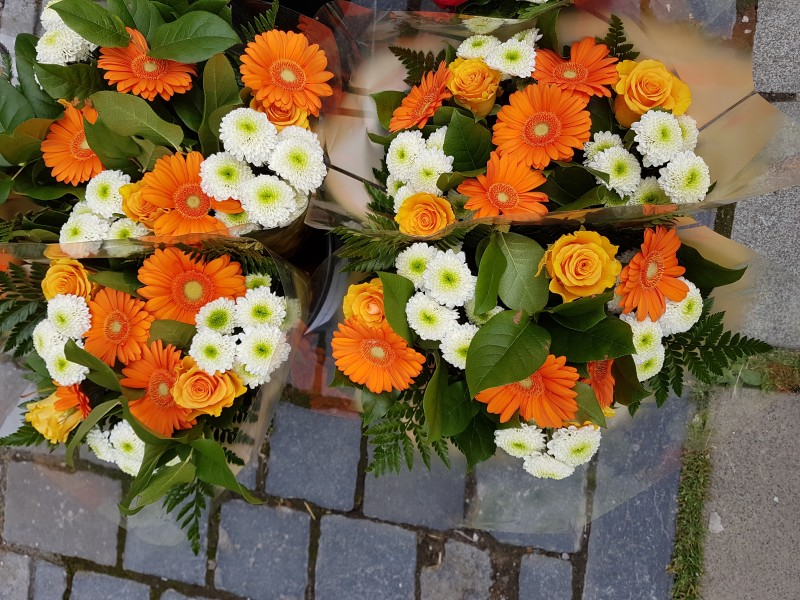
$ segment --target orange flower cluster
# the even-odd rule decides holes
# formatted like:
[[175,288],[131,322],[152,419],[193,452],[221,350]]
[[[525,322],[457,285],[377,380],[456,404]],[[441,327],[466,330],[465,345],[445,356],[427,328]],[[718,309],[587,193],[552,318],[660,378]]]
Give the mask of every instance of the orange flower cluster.
[[41,148],[45,165],[51,168],[51,174],[57,181],[67,183],[74,186],[89,180],[103,170],[103,166],[94,151],[89,147],[84,129],[84,117],[91,125],[96,122],[99,113],[87,103],[80,111],[71,104],[61,101],[65,108],[65,112],[63,116],[50,125],[48,132],[41,144]]

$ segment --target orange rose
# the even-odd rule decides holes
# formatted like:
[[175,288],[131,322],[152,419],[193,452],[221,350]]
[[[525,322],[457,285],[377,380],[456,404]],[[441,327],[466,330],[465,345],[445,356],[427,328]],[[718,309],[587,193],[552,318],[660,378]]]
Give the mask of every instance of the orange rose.
[[549,286],[550,291],[561,295],[565,303],[580,298],[599,294],[614,285],[622,267],[619,261],[615,258],[619,246],[612,245],[608,239],[593,231],[578,231],[573,234],[564,235],[548,248],[539,265],[539,271],[545,266],[551,280]]
[[81,391],[78,385],[65,387],[59,386],[53,394],[42,400],[25,405],[28,411],[24,418],[52,444],[66,443],[69,433],[79,425],[90,412],[90,405],[88,397]]
[[53,260],[41,284],[45,299],[50,300],[58,294],[73,294],[85,298],[89,298],[94,286],[89,280],[89,273],[80,262],[74,259],[61,259]]
[[122,208],[125,215],[133,221],[142,223],[152,230],[152,222],[159,216],[163,214],[164,210],[148,202],[143,196],[141,191],[144,186],[144,179],[140,181],[122,186],[119,191],[122,196]]
[[192,411],[188,417],[189,420],[203,414],[219,417],[223,409],[232,406],[235,398],[243,394],[246,390],[238,377],[230,371],[217,375],[210,375],[199,368],[191,357],[185,357],[181,365],[177,370],[177,377],[171,391],[174,401],[177,405]]
[[452,92],[455,102],[471,111],[479,118],[485,117],[491,110],[495,103],[501,74],[490,68],[481,59],[468,59],[456,58],[448,67],[452,75],[447,84],[448,89]]
[[253,99],[250,106],[251,108],[265,112],[272,124],[280,131],[289,126],[298,126],[306,129],[310,129],[310,124],[308,119],[309,115],[308,111],[296,105],[287,105],[273,104],[266,108],[258,102]]
[[644,60],[640,62],[627,60],[617,64],[617,70],[621,78],[614,88],[618,95],[614,104],[615,116],[621,125],[628,128],[644,113],[654,108],[661,108],[672,111],[674,115],[684,114],[691,103],[691,92],[687,85],[667,70],[663,63],[653,60]]
[[375,277],[372,281],[350,286],[343,302],[343,309],[345,320],[355,316],[359,318],[366,324],[370,326],[379,326],[385,318],[383,301],[384,297],[381,279]]
[[409,197],[402,203],[394,220],[400,224],[399,228],[402,233],[413,236],[430,236],[443,229],[455,221],[455,216],[450,203],[444,198],[423,192],[419,192]]

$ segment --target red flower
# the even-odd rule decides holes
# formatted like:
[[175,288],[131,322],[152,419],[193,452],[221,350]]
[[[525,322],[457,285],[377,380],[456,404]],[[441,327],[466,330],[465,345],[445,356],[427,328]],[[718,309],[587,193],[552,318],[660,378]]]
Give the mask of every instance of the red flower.
[[449,8],[453,8],[463,4],[468,0],[433,0],[434,2],[439,8],[444,10]]

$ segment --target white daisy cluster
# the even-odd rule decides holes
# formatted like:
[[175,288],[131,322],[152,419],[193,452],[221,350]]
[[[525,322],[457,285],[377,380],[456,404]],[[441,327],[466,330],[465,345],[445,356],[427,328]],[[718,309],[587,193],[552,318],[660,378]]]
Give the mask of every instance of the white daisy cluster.
[[[531,77],[535,69],[536,53],[536,43],[542,36],[536,28],[520,32],[503,42],[496,37],[485,34],[492,30],[476,31],[477,35],[472,36],[464,40],[457,49],[457,56],[464,59],[480,59],[489,67],[501,73],[501,78],[519,77],[524,78]],[[473,30],[469,25],[476,19],[470,19],[464,23]]]
[[88,59],[97,46],[87,41],[67,26],[55,10],[50,7],[59,0],[51,0],[44,8],[40,18],[42,26],[45,31],[36,44],[36,57],[38,62],[44,64],[54,64],[64,66],[71,63],[78,62]]
[[391,143],[387,151],[386,160],[389,175],[387,181],[388,194],[394,199],[394,208],[396,213],[404,201],[411,195],[422,192],[438,195],[442,193],[437,184],[439,177],[443,174],[452,172],[453,157],[445,154],[443,148],[447,127],[443,126],[425,140],[421,131],[402,131]]
[[121,420],[107,431],[96,426],[89,431],[86,438],[87,445],[97,458],[103,461],[115,464],[125,473],[131,476],[137,476],[144,457],[145,445],[127,421]]
[[71,294],[59,294],[47,302],[47,318],[39,322],[33,330],[32,338],[35,351],[42,358],[51,377],[59,386],[69,386],[82,382],[88,373],[88,368],[66,359],[64,351],[67,340],[74,340],[79,347],[83,347],[83,337],[91,327],[91,314],[86,300],[82,297]]

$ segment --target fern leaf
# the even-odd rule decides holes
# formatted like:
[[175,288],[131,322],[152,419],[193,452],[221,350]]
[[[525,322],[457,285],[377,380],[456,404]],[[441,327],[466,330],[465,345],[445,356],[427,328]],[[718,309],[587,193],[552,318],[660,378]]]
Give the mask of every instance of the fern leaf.
[[243,26],[240,32],[245,44],[254,41],[256,36],[271,30],[275,28],[279,7],[279,1],[275,0],[271,4],[269,9],[264,13],[255,16],[251,22]]
[[0,438],[0,446],[23,447],[32,446],[36,446],[47,443],[47,441],[42,434],[37,431],[31,424],[25,423],[15,432],[4,437]]
[[611,56],[617,57],[620,61],[627,60],[634,60],[639,56],[639,52],[633,50],[633,44],[627,42],[623,21],[616,15],[612,14],[610,18],[609,29],[607,35],[603,38],[596,38],[597,42],[604,44],[609,48]]
[[416,51],[391,45],[389,49],[401,62],[406,69],[407,75],[404,81],[407,85],[412,86],[420,84],[425,73],[436,70],[441,62],[446,60],[447,52],[443,50],[435,56],[432,52]]

